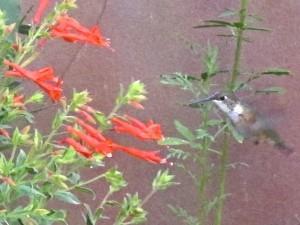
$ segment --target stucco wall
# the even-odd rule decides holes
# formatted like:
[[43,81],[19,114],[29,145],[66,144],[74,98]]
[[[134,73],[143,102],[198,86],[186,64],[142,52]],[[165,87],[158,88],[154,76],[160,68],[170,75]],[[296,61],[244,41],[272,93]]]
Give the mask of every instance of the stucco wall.
[[[134,79],[139,79],[146,83],[150,98],[145,105],[146,111],[135,114],[144,119],[151,117],[162,123],[168,136],[176,136],[173,124],[175,118],[185,121],[188,125],[199,119],[191,109],[182,108],[176,104],[186,101],[190,96],[163,86],[159,84],[159,74],[177,71],[196,73],[201,69],[199,59],[192,55],[184,43],[183,39],[204,43],[209,38],[211,42],[220,44],[221,64],[223,68],[228,68],[232,59],[232,41],[215,38],[214,32],[206,30],[196,30],[191,27],[203,19],[215,18],[224,8],[236,8],[239,4],[239,0],[220,0],[216,1],[202,0],[108,0],[105,5],[105,0],[78,0],[79,8],[72,14],[85,25],[93,25],[102,11],[100,22],[104,35],[110,38],[115,51],[76,44],[72,45],[60,42],[52,42],[48,43],[36,65],[54,65],[58,74],[64,74],[66,94],[71,93],[73,87],[79,90],[88,89],[94,99],[93,105],[99,109],[108,112],[118,91],[119,83],[127,84]],[[230,162],[246,162],[250,167],[238,167],[230,171],[228,183],[228,191],[231,195],[226,203],[224,225],[296,225],[300,223],[294,215],[300,214],[300,157],[298,146],[300,146],[299,133],[300,111],[299,98],[300,44],[299,36],[300,30],[300,0],[251,0],[249,9],[264,18],[263,25],[272,29],[272,33],[258,33],[251,35],[252,43],[247,43],[244,49],[245,54],[242,63],[244,69],[258,69],[280,65],[293,71],[294,76],[275,79],[267,79],[260,81],[259,85],[284,86],[287,90],[286,94],[281,96],[265,96],[250,100],[262,112],[274,118],[274,125],[286,141],[295,149],[295,153],[287,158],[266,145],[256,146],[251,143],[240,145],[233,145],[230,155]],[[177,171],[178,179],[182,184],[154,197],[146,207],[150,213],[148,225],[178,225],[182,223],[169,212],[166,204],[180,204],[193,210],[195,199],[192,185],[182,172]],[[150,187],[150,179],[159,167],[125,157],[116,155],[108,165],[118,162],[130,184],[129,190],[135,190],[143,194],[147,193]],[[49,113],[45,111],[38,114],[41,126],[47,130]],[[79,224],[80,214],[73,209],[71,224]],[[26,0],[23,4],[23,11],[27,9],[38,1]],[[99,184],[94,184],[101,197],[104,192]],[[99,173],[97,170],[86,170],[87,176]]]

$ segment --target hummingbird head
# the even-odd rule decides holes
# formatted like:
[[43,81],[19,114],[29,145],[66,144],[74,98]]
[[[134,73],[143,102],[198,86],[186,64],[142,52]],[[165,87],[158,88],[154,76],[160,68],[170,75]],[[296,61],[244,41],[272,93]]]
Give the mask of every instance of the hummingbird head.
[[221,111],[229,116],[231,120],[235,122],[239,119],[239,115],[243,114],[245,110],[245,108],[237,99],[234,95],[227,95],[223,93],[218,92],[214,94],[205,98],[196,100],[191,102],[188,106],[194,107],[200,105],[198,104],[203,104],[207,102],[213,102]]

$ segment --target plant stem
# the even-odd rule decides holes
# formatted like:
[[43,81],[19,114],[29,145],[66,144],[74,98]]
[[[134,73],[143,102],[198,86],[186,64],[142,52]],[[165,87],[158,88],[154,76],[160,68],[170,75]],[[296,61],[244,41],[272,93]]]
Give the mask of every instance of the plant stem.
[[220,183],[218,197],[219,198],[218,200],[215,218],[215,225],[221,225],[222,223],[223,209],[225,197],[226,176],[226,170],[228,158],[229,146],[229,132],[227,127],[226,130],[224,132],[224,136],[222,148],[222,154],[220,160],[220,169],[219,173],[220,179]]
[[112,192],[110,188],[109,190],[106,194],[102,200],[100,204],[97,208],[102,208],[100,209],[104,208],[104,206],[106,203],[108,199],[113,193],[113,190]]
[[105,175],[106,174],[101,174],[91,179],[80,183],[72,186],[68,188],[68,191],[72,190],[77,187],[84,186],[88,184],[92,183],[104,177]]
[[[202,145],[201,154],[199,160],[200,165],[203,171],[202,174],[199,179],[198,189],[199,195],[199,200],[202,204],[202,205],[199,210],[199,221],[200,221],[204,224],[205,224],[207,216],[207,212],[206,212],[205,208],[208,202],[208,198],[207,187],[210,175],[209,160],[210,158],[208,152],[209,144],[209,140],[206,136],[202,141]],[[208,129],[207,122],[209,119],[209,110],[206,105],[203,109],[202,116],[202,124],[201,128],[205,130],[207,130]]]
[[234,90],[236,81],[239,73],[240,67],[240,60],[243,38],[243,34],[245,27],[245,22],[247,14],[247,12],[248,0],[241,0],[240,14],[239,12],[240,17],[239,22],[240,26],[237,31],[237,35],[235,52],[234,57],[234,62],[231,75],[231,79],[229,85],[230,92]]
[[141,206],[142,206],[147,203],[150,199],[156,192],[156,190],[151,190],[151,192],[147,194],[147,195],[143,200],[141,204]]
[[115,116],[115,115],[119,110],[123,104],[116,104],[110,113],[107,117],[107,119],[110,119]]
[[[227,127],[224,131],[224,136],[222,148],[220,162],[220,169],[219,173],[220,181],[218,197],[218,201],[214,220],[214,225],[222,225],[223,210],[225,198],[225,190],[226,182],[227,168],[226,170],[228,160],[229,148],[229,131]],[[248,0],[241,0],[240,4],[240,8],[239,15],[240,15],[239,20],[240,27],[238,28],[237,35],[235,52],[234,56],[234,60],[232,69],[231,78],[229,82],[229,91],[234,92],[238,75],[240,71],[240,63],[242,46],[243,38],[243,34],[246,24],[245,25],[247,14]]]
[[10,162],[12,162],[15,156],[17,150],[17,146],[14,146],[12,150],[12,152],[10,158]]

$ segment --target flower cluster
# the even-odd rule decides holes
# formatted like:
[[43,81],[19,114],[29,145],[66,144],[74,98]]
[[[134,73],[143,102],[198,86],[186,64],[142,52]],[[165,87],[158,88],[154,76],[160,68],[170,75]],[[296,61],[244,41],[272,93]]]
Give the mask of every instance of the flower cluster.
[[161,128],[159,124],[155,124],[152,120],[149,121],[145,124],[138,120],[134,118],[127,115],[124,116],[125,119],[114,117],[112,120],[113,125],[114,123],[114,128],[117,132],[122,133],[126,133],[138,138],[141,140],[158,140],[156,141],[163,139],[163,134],[162,136]]
[[[62,142],[72,147],[76,151],[83,156],[89,158],[95,153],[99,153],[107,157],[112,157],[112,153],[116,151],[121,151],[133,156],[152,163],[165,163],[166,159],[160,157],[157,151],[146,151],[131,147],[126,146],[119,144],[104,136],[101,131],[95,128],[91,123],[94,123],[92,112],[95,111],[90,107],[80,108],[78,112],[78,117],[76,117],[74,126],[70,125],[66,126],[66,130],[71,136],[64,139]],[[129,134],[142,140],[159,140],[163,138],[162,132],[159,125],[151,121],[146,124],[132,117],[127,116],[124,118],[128,118],[127,122],[119,118],[114,118],[111,120],[114,125],[114,130]]]
[[[82,25],[76,20],[66,14],[64,14],[57,17],[55,22],[53,26],[48,27],[47,29],[40,32],[41,34],[40,40],[45,40],[44,37],[61,38],[68,42],[83,42],[99,46],[100,47],[109,47],[110,43],[108,39],[104,38],[101,34],[98,26],[94,26],[90,28],[87,28]],[[54,71],[52,67],[45,67],[35,71],[28,70],[24,68],[20,65],[9,60],[5,59],[3,63],[11,68],[4,74],[8,77],[16,77],[28,79],[35,83],[55,102],[59,101],[63,95],[62,94],[62,85],[63,81],[54,75]],[[48,5],[49,0],[40,0],[39,5],[33,18],[33,24],[40,24],[43,15]],[[18,49],[22,49],[22,46],[16,45],[14,46],[18,46]],[[50,34],[48,36],[46,31]]]
[[4,64],[10,67],[11,70],[7,71],[4,76],[11,77],[18,77],[27,79],[32,81],[38,85],[41,89],[47,93],[50,98],[54,101],[59,101],[62,96],[62,85],[63,81],[56,76],[55,76],[53,68],[49,67],[45,67],[35,71],[28,70],[23,68],[19,65],[11,62],[7,60],[4,60]]
[[79,41],[95,45],[102,47],[109,47],[110,43],[108,39],[102,37],[100,30],[98,26],[94,26],[90,28],[87,28],[81,25],[78,21],[71,17],[67,15],[63,15],[58,18],[58,19],[56,24],[52,27],[50,32],[52,37],[57,38],[61,38],[68,42],[74,43]]

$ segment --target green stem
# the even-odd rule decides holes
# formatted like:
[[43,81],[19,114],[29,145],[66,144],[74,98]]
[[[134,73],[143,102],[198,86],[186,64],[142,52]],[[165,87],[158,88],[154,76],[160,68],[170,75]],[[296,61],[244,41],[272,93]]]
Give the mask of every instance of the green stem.
[[225,193],[227,165],[228,160],[229,144],[229,132],[227,128],[226,129],[224,132],[224,136],[222,150],[222,154],[220,160],[220,169],[219,173],[220,179],[220,183],[218,197],[219,198],[218,201],[216,210],[215,221],[214,225],[221,225],[222,223],[223,210],[225,198]]
[[107,119],[111,119],[114,115],[115,117],[115,115],[119,110],[122,106],[124,104],[116,104],[110,113],[107,117]]
[[147,195],[143,200],[141,204],[141,206],[142,206],[147,203],[156,192],[156,190],[151,190],[151,192],[147,194]]
[[[218,197],[218,201],[216,209],[216,212],[214,220],[214,225],[222,225],[223,210],[225,198],[225,190],[226,184],[227,166],[229,150],[229,131],[227,127],[224,131],[224,136],[222,149],[221,153],[222,153],[220,160],[220,172],[219,170],[220,183]],[[248,0],[241,0],[240,6],[239,21],[240,27],[238,28],[237,35],[235,52],[234,57],[234,61],[232,69],[231,78],[229,82],[229,88],[231,92],[233,92],[236,84],[237,78],[240,72],[240,63],[242,46],[243,38],[243,34],[246,24],[247,10],[248,4]]]
[[234,90],[236,81],[239,73],[240,67],[241,49],[242,49],[243,35],[247,13],[248,0],[241,0],[241,4],[240,13],[239,12],[240,17],[239,22],[240,26],[238,29],[237,34],[237,38],[235,51],[234,58],[234,62],[231,75],[231,79],[229,85],[230,92]]
[[[199,221],[200,221],[204,224],[205,224],[207,216],[207,214],[205,208],[206,207],[208,202],[208,198],[207,187],[210,176],[209,156],[208,151],[209,153],[209,140],[208,138],[204,138],[202,144],[202,148],[199,157],[199,162],[202,169],[202,174],[199,179],[198,191],[199,193],[199,202],[201,202],[201,206],[199,210]],[[203,109],[202,118],[202,124],[201,128],[205,130],[207,130],[208,129],[207,122],[209,119],[209,110],[206,105]]]
[[36,31],[33,35],[34,36],[31,36],[23,47],[24,51],[19,55],[18,54],[15,60],[15,63],[20,64],[21,62],[24,58],[31,50],[30,48],[32,45],[45,30],[47,25],[46,23],[43,23]]
[[106,203],[108,199],[113,193],[113,190],[112,192],[110,188],[109,190],[106,194],[102,200],[100,204],[97,208],[102,208],[100,209],[104,208],[104,206]]
[[80,183],[72,186],[68,188],[68,191],[72,190],[77,187],[84,186],[94,182],[104,177],[105,175],[106,174],[101,174],[91,179]]
[[14,146],[12,150],[12,152],[10,158],[10,162],[12,162],[15,156],[17,148],[17,146]]

